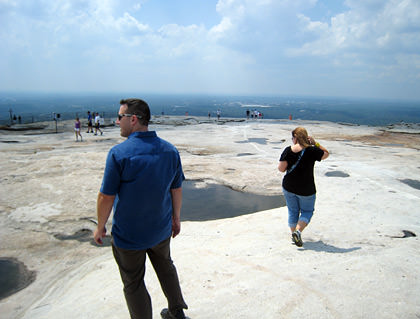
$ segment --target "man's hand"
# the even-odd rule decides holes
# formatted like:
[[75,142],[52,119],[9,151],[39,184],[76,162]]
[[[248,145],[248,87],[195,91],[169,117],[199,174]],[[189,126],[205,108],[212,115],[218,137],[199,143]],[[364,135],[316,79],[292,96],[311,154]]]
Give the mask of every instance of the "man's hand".
[[97,244],[103,245],[102,238],[106,236],[106,229],[105,225],[111,213],[113,204],[114,203],[115,195],[106,195],[100,192],[98,193],[97,208],[97,213],[98,219],[97,228],[94,232],[94,239]]
[[180,233],[181,227],[180,219],[173,216],[172,221],[172,237],[174,238]]
[[106,236],[106,228],[101,229],[97,228],[94,232],[94,239],[97,244],[102,245],[103,243],[102,238]]
[[180,233],[181,227],[180,216],[181,212],[182,200],[182,188],[180,187],[175,189],[171,189],[172,204],[173,208],[172,221],[172,237],[174,238]]

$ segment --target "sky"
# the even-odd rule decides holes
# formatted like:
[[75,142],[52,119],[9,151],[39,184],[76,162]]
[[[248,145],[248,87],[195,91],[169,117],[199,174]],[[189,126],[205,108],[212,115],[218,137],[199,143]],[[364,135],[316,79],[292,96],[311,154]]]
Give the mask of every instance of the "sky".
[[45,92],[124,92],[250,95],[296,95],[420,100],[420,0],[164,0],[0,0],[0,91]]

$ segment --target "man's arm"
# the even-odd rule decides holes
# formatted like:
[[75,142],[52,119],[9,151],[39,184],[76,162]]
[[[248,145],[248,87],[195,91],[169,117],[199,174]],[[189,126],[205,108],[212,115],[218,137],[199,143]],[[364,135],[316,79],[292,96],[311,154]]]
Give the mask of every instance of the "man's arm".
[[173,210],[172,221],[172,237],[174,238],[179,234],[181,229],[180,218],[182,202],[182,187],[174,189],[171,189],[172,205]]
[[111,195],[106,195],[100,192],[99,191],[97,202],[97,210],[98,224],[96,229],[94,232],[94,239],[97,244],[103,244],[102,239],[106,234],[106,230],[105,226],[108,219],[111,213],[115,197],[115,195],[109,196]]

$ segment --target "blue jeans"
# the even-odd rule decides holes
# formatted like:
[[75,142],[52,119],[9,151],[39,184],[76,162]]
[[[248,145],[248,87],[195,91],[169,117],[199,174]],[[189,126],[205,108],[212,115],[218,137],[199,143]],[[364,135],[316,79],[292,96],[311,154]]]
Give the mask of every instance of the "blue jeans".
[[302,221],[308,224],[313,216],[316,194],[311,195],[309,196],[305,196],[297,195],[293,193],[286,191],[283,187],[283,193],[286,200],[286,205],[287,203],[289,217],[288,220],[289,227],[296,227],[298,221]]

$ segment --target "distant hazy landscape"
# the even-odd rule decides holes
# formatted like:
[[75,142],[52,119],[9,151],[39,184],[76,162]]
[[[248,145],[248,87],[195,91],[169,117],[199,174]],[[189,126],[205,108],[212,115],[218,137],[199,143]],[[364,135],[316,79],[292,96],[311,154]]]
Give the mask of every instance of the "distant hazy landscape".
[[294,119],[331,121],[367,125],[386,125],[400,122],[413,123],[420,123],[420,101],[403,101],[322,97],[276,96],[250,96],[167,94],[143,94],[139,93],[103,94],[57,94],[35,93],[8,93],[2,92],[0,96],[0,125],[10,124],[10,116],[21,116],[21,122],[25,123],[49,120],[53,119],[53,113],[59,113],[62,119],[71,119],[76,117],[85,118],[87,111],[98,112],[104,117],[109,118],[116,116],[119,106],[120,99],[130,97],[137,97],[145,99],[149,103],[153,115],[178,115],[207,116],[209,112],[212,117],[216,117],[217,109],[221,110],[221,116],[238,118],[246,116],[246,110],[256,110],[262,113],[265,119],[279,119],[292,117]]

